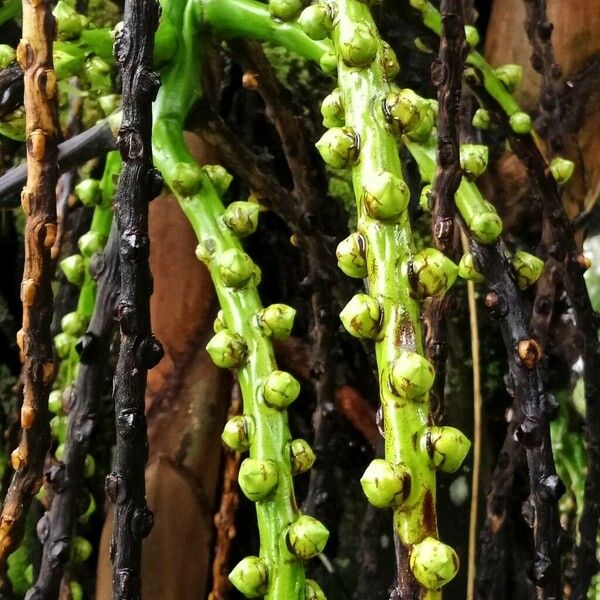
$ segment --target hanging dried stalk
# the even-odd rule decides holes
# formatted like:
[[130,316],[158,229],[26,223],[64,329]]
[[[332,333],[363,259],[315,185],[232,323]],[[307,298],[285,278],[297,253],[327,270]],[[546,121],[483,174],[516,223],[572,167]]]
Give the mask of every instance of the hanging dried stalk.
[[27,216],[25,232],[25,262],[21,294],[23,305],[23,325],[17,339],[24,361],[23,373],[24,395],[21,416],[22,435],[19,445],[12,454],[11,460],[15,473],[7,494],[0,522],[0,570],[4,570],[7,558],[18,544],[23,534],[24,518],[32,497],[41,487],[44,462],[50,439],[48,412],[48,397],[55,370],[53,361],[50,328],[53,310],[53,299],[51,285],[51,250],[56,237],[57,128],[56,111],[56,80],[53,68],[52,50],[55,25],[48,0],[35,1],[23,0],[23,34],[17,52],[18,61],[24,72],[24,99],[26,114],[27,154],[27,181],[21,196],[22,207]]
[[159,86],[159,77],[152,69],[154,34],[158,26],[159,6],[156,0],[126,0],[124,12],[124,24],[115,43],[116,59],[120,67],[123,84],[123,119],[117,142],[124,164],[119,183],[115,206],[120,242],[121,295],[118,310],[120,330],[120,349],[113,387],[116,421],[116,450],[114,470],[106,479],[107,495],[115,505],[111,556],[113,563],[113,598],[137,600],[141,597],[141,543],[152,527],[153,516],[146,503],[144,474],[147,457],[147,437],[144,404],[147,371],[159,362],[163,354],[162,345],[151,335],[150,318],[150,297],[152,290],[152,280],[149,267],[148,202],[161,191],[162,179],[152,165],[151,150],[152,103]]

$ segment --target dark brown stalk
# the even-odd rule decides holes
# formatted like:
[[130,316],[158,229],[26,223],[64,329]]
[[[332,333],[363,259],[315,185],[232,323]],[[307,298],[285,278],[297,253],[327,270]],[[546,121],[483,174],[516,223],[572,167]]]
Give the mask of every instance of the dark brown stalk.
[[[241,456],[239,452],[225,452],[225,464],[223,470],[223,483],[219,510],[214,518],[216,536],[212,573],[213,581],[209,600],[229,600],[231,584],[228,577],[233,542],[237,533],[235,525],[237,511],[239,503],[239,493],[237,481]],[[241,414],[242,401],[239,387],[237,383],[233,386],[231,406],[228,412],[228,418]]]
[[555,181],[546,169],[545,162],[532,140],[515,136],[511,141],[514,151],[527,168],[535,191],[543,201],[543,239],[547,241],[546,253],[556,264],[556,277],[561,278],[574,314],[581,342],[584,371],[586,413],[585,430],[588,458],[583,509],[579,524],[580,541],[577,547],[573,599],[585,600],[592,576],[599,570],[596,555],[596,540],[600,515],[600,345],[598,338],[598,320],[592,306],[583,276],[586,264],[575,243],[572,226],[563,208]]
[[23,105],[23,89],[24,83],[23,76],[23,72],[21,68],[17,63],[4,69],[0,70],[0,118],[4,117]]
[[[325,173],[314,146],[310,141],[303,118],[293,109],[259,42],[239,41],[233,46],[243,67],[255,74],[256,88],[265,103],[267,116],[277,130],[292,178],[293,186],[287,209],[294,219],[294,229],[299,228],[297,224],[301,221],[310,227],[302,231],[300,243],[306,250],[309,272],[303,283],[313,291],[311,300],[313,319],[312,339],[313,343],[310,360],[310,375],[315,383],[316,405],[313,417],[314,439],[313,444],[317,459],[310,475],[309,491],[303,507],[304,511],[321,519],[328,525],[335,524],[337,509],[331,502],[336,497],[333,474],[335,464],[336,417],[333,399],[333,371],[331,363],[333,337],[331,316],[339,309],[331,292],[342,279],[341,273],[335,269],[332,254],[332,238],[316,239],[315,232],[333,233],[331,224],[337,220],[325,218],[329,210],[324,206],[322,190],[325,186]],[[321,243],[327,244],[328,254],[322,252]]]
[[[434,246],[452,258],[456,253],[453,247],[454,239],[454,221],[455,213],[454,196],[461,180],[461,174],[458,130],[462,80],[466,44],[461,2],[457,0],[442,0],[440,7],[442,18],[442,31],[438,56],[431,65],[432,81],[437,90],[438,108],[437,128],[438,132],[438,146],[436,172],[431,195],[432,225],[432,235]],[[436,379],[431,395],[434,422],[441,422],[444,410],[444,393],[447,355],[447,333],[446,316],[451,299],[451,295],[427,299],[424,313],[426,354],[435,366]]]
[[524,0],[526,15],[525,27],[532,49],[530,60],[532,66],[542,77],[539,101],[540,114],[536,121],[536,128],[542,136],[548,140],[550,149],[553,154],[562,151],[564,144],[564,133],[562,124],[560,98],[560,80],[562,73],[560,67],[556,62],[551,37],[554,26],[547,19],[546,0]]
[[148,203],[161,191],[162,179],[152,164],[151,136],[152,120],[151,106],[160,85],[157,73],[152,70],[154,35],[158,25],[159,5],[156,0],[126,0],[122,28],[115,43],[115,54],[123,82],[123,118],[117,141],[124,164],[116,194],[115,211],[120,238],[120,265],[121,295],[117,311],[120,330],[120,348],[113,386],[116,422],[116,451],[113,471],[106,479],[106,494],[115,505],[111,551],[113,566],[113,598],[121,600],[141,600],[141,563],[142,539],[147,536],[153,526],[153,515],[147,506],[145,495],[145,470],[148,448],[144,398],[148,370],[159,362],[163,354],[162,345],[151,335],[150,312],[150,296],[152,292],[152,279],[149,266]]
[[119,297],[119,239],[114,224],[104,253],[95,255],[91,268],[97,279],[98,285],[96,305],[87,331],[78,342],[77,349],[80,355],[80,366],[74,388],[67,403],[69,407],[69,422],[63,461],[51,467],[46,473],[46,479],[53,492],[52,505],[38,524],[37,531],[43,546],[43,554],[37,580],[26,596],[26,600],[53,600],[58,597],[62,577],[70,555],[71,542],[77,517],[78,501],[84,492],[82,488],[85,459],[90,449],[90,444],[100,412],[99,399],[105,372],[106,361],[115,325],[115,313]]
[[[62,142],[58,147],[58,173],[61,174],[80,165],[93,158],[99,157],[116,148],[116,141],[110,125],[107,121],[101,121],[93,127]],[[24,185],[27,175],[27,165],[21,165],[8,170],[0,179],[0,208],[14,208],[18,206],[20,189]]]
[[539,589],[539,600],[557,600],[561,598],[560,559],[565,539],[559,520],[558,501],[564,489],[556,473],[551,447],[549,421],[556,407],[554,399],[546,392],[539,371],[541,352],[540,346],[530,335],[528,323],[529,318],[517,286],[514,272],[501,242],[489,247],[472,243],[471,248],[479,270],[485,276],[487,291],[485,303],[493,318],[497,319],[506,349],[509,369],[507,389],[514,398],[515,419],[517,423],[516,436],[526,449],[529,473],[530,499],[533,515],[531,520],[535,550],[533,565],[533,577]]
[[15,472],[6,496],[0,520],[0,574],[2,578],[8,556],[16,548],[23,534],[24,518],[32,498],[41,486],[44,463],[50,440],[48,406],[48,396],[55,372],[50,328],[53,310],[51,249],[56,237],[57,127],[56,110],[56,83],[52,59],[52,47],[55,30],[55,21],[51,13],[50,3],[46,0],[35,1],[23,0],[23,33],[17,52],[18,61],[24,72],[24,96],[26,115],[27,155],[27,182],[21,194],[22,207],[27,216],[25,231],[25,260],[21,294],[23,306],[23,326],[18,335],[18,343],[24,360],[23,375],[24,387],[21,420],[22,433],[19,445],[12,453],[11,462]]

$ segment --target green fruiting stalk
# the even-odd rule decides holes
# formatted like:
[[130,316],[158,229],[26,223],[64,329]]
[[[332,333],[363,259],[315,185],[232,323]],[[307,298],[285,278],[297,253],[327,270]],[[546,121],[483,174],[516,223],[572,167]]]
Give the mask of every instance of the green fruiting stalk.
[[201,168],[186,148],[183,133],[185,118],[200,94],[197,82],[201,80],[201,59],[210,40],[202,32],[208,27],[222,36],[248,35],[273,41],[318,61],[327,45],[311,41],[296,24],[284,23],[272,18],[266,5],[246,0],[204,1],[200,6],[188,0],[164,0],[162,17],[175,33],[177,50],[172,59],[161,71],[162,84],[154,108],[153,147],[154,161],[179,202],[198,238],[196,254],[206,265],[213,281],[221,309],[215,325],[216,334],[207,349],[220,365],[236,368],[243,399],[243,417],[230,420],[223,431],[223,441],[234,450],[249,450],[249,457],[241,464],[239,479],[241,489],[256,505],[260,539],[260,557],[247,557],[229,574],[233,584],[248,597],[263,596],[268,599],[305,600],[306,588],[303,561],[306,555],[294,554],[288,543],[288,530],[301,516],[295,503],[292,475],[299,470],[292,454],[299,444],[291,439],[285,407],[299,395],[299,383],[290,375],[277,369],[271,340],[285,338],[291,331],[295,310],[280,303],[263,308],[256,287],[261,272],[241,247],[240,237],[250,232],[259,213],[252,207],[240,202],[234,209],[226,209],[221,198],[232,178],[222,167]]
[[[385,460],[371,465],[361,480],[367,496],[378,506],[394,506],[394,525],[401,541],[408,548],[438,534],[435,513],[435,473],[427,453],[414,444],[414,436],[421,436],[427,428],[429,407],[427,393],[433,382],[433,368],[423,356],[420,309],[411,286],[411,266],[415,253],[407,209],[407,196],[394,131],[418,139],[428,135],[433,125],[434,107],[411,92],[393,88],[385,69],[385,51],[367,4],[354,0],[337,0],[329,3],[335,16],[332,37],[337,58],[337,75],[346,126],[329,130],[317,145],[325,161],[332,166],[350,166],[357,205],[358,231],[364,243],[347,242],[342,249],[343,265],[347,268],[352,265],[356,252],[365,259],[369,293],[356,296],[342,312],[342,322],[353,335],[375,339],[385,437]],[[437,599],[441,595],[427,584],[420,598]],[[377,476],[380,469],[384,474],[381,490]],[[340,139],[349,140],[341,152]]]
[[295,22],[284,22],[273,18],[267,5],[253,0],[202,0],[199,4],[200,18],[203,24],[223,39],[228,39],[238,37],[246,37],[270,42],[287,49],[303,57],[318,63],[324,53],[330,50],[330,44],[321,41],[311,40]]
[[[471,234],[479,243],[490,244],[496,241],[502,232],[502,222],[493,205],[485,200],[475,185],[463,178],[461,182],[455,198],[457,208]],[[435,131],[426,142],[416,142],[404,137],[405,145],[417,163],[422,180],[428,183],[432,182],[435,173],[437,141]]]

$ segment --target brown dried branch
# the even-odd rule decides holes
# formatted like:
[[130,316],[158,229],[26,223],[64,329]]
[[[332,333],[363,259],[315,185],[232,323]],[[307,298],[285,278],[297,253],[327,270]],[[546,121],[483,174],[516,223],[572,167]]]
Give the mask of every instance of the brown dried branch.
[[158,74],[152,70],[154,38],[159,18],[159,3],[155,0],[126,0],[123,25],[115,44],[115,53],[123,81],[123,118],[117,141],[124,164],[116,194],[115,211],[120,238],[121,295],[118,308],[120,331],[120,348],[113,386],[116,423],[116,448],[114,470],[106,479],[106,494],[115,505],[111,556],[113,563],[113,598],[121,600],[139,600],[141,596],[141,563],[142,539],[147,536],[153,526],[153,516],[146,503],[145,492],[145,467],[148,453],[145,408],[145,393],[148,370],[158,364],[163,355],[162,346],[151,333],[150,314],[150,296],[152,292],[152,279],[149,266],[148,202],[161,192],[162,178],[152,165],[151,135],[152,121],[152,103],[159,86]]
[[4,571],[8,556],[16,548],[23,534],[24,518],[32,498],[40,488],[45,458],[50,442],[49,420],[47,402],[55,371],[50,330],[53,309],[51,248],[56,238],[57,127],[56,82],[52,59],[52,44],[55,31],[55,23],[49,2],[45,0],[37,1],[23,0],[23,31],[17,54],[20,65],[24,72],[24,99],[26,114],[27,156],[27,182],[21,196],[22,206],[27,216],[25,232],[25,262],[22,286],[23,326],[18,335],[18,343],[24,358],[24,393],[21,414],[22,435],[19,445],[12,454],[11,460],[15,473],[7,494],[0,521],[0,571]]

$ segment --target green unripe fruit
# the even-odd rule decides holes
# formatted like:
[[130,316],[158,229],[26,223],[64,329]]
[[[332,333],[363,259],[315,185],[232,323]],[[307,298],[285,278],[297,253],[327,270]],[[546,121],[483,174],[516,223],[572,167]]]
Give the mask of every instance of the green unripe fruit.
[[11,46],[4,44],[0,44],[0,69],[4,69],[6,68],[16,61],[16,55],[15,51]]
[[460,158],[461,168],[465,177],[472,182],[486,170],[489,156],[489,150],[487,146],[470,144],[463,144],[460,148]]
[[62,461],[64,457],[65,447],[65,445],[66,444],[62,443],[57,446],[55,453],[55,457],[58,461]]
[[410,567],[419,583],[425,588],[429,590],[437,590],[454,578],[458,571],[459,565],[459,560],[455,551],[449,546],[431,537],[427,537],[421,542],[413,546],[410,558]]
[[454,473],[461,465],[469,451],[471,444],[467,437],[455,427],[444,427],[430,427],[421,438],[421,447],[423,451],[427,452],[433,467],[447,473]]
[[516,112],[510,117],[509,122],[512,129],[515,133],[523,135],[530,133],[532,129],[532,125],[530,116],[526,113],[522,112]]
[[574,162],[560,157],[556,157],[551,162],[549,166],[552,175],[558,184],[566,184],[572,176],[574,171]]
[[78,241],[78,246],[81,253],[85,258],[89,258],[98,252],[103,250],[107,240],[106,236],[96,231],[89,231],[81,236]]
[[210,263],[214,256],[216,247],[214,240],[209,238],[209,239],[200,241],[196,247],[195,254],[198,260],[207,265]]
[[81,286],[84,280],[85,274],[85,261],[80,254],[75,254],[64,259],[59,263],[60,267],[69,283],[77,286]]
[[255,426],[254,419],[249,415],[242,415],[234,417],[227,421],[220,439],[231,449],[239,452],[243,452],[249,449],[255,430]]
[[381,308],[379,302],[374,298],[366,294],[356,294],[348,303],[341,312],[340,318],[346,330],[352,335],[359,338],[374,339],[378,337],[380,329],[381,313]]
[[325,132],[316,145],[316,146],[324,161],[330,166],[334,168],[342,168],[350,166],[355,162],[358,156],[359,148],[359,141],[358,136],[352,127],[334,127]]
[[261,558],[254,556],[249,556],[239,562],[229,575],[229,579],[234,586],[243,594],[247,597],[252,598],[262,597],[266,594],[268,587],[268,571],[266,562]]
[[300,384],[294,377],[285,371],[275,370],[267,376],[263,385],[263,395],[265,403],[270,407],[282,410],[288,407],[298,396],[300,392]]
[[383,53],[382,54],[382,63],[385,76],[388,81],[391,81],[396,78],[400,71],[400,65],[394,51],[387,42],[382,42]]
[[324,99],[321,105],[321,113],[323,117],[323,125],[328,128],[339,127],[344,126],[344,111],[340,91],[337,87],[328,95]]
[[87,454],[85,458],[84,465],[84,478],[90,478],[94,475],[95,471],[95,460],[91,454]]
[[76,341],[76,339],[70,335],[64,332],[62,332],[54,337],[54,344],[59,358],[63,359],[67,357]]
[[298,15],[302,7],[300,0],[269,0],[268,7],[269,5],[269,10],[272,16],[283,21],[287,21],[291,20]]
[[60,81],[65,79],[73,74],[79,74],[84,69],[85,61],[84,54],[73,55],[67,52],[55,48],[53,52],[54,67],[56,79]]
[[106,94],[98,98],[98,102],[105,116],[109,117],[108,116],[115,112],[119,108],[121,100],[121,96],[118,94]]
[[433,187],[430,183],[429,185],[424,186],[421,192],[419,200],[419,204],[422,210],[426,212],[430,212],[430,203],[431,195]]
[[63,394],[61,390],[54,390],[49,394],[48,405],[49,411],[54,414],[62,413],[63,409]]
[[480,129],[485,130],[489,129],[491,122],[491,117],[489,111],[480,107],[475,113],[472,120],[472,125],[476,128]]
[[304,473],[311,468],[315,461],[316,457],[314,452],[308,443],[302,439],[294,439],[290,445],[290,450],[292,469],[292,474],[296,475]]
[[56,5],[53,11],[53,15],[56,19],[58,38],[62,40],[71,40],[78,37],[81,33],[87,21],[83,16],[78,14],[75,9],[66,2],[59,0]]
[[331,15],[328,7],[320,2],[309,6],[303,10],[298,19],[298,23],[306,35],[310,38],[317,41],[325,39],[330,34],[332,27]]
[[433,366],[426,358],[415,352],[407,351],[402,351],[398,357],[393,362],[390,369],[390,384],[394,393],[403,399],[410,400],[420,399],[429,391],[433,384],[435,376],[435,372]]
[[453,285],[458,273],[458,267],[440,251],[434,248],[426,248],[415,254],[409,265],[409,279],[414,291],[421,297],[443,295]]
[[347,276],[355,278],[364,278],[367,276],[366,253],[366,239],[356,231],[339,243],[336,250],[336,254],[338,261],[338,266]]
[[476,48],[480,41],[479,31],[473,26],[468,25],[464,27],[465,33],[466,41],[470,48]]
[[277,484],[278,480],[278,474],[275,466],[270,461],[247,458],[241,463],[238,478],[240,488],[246,497],[251,500],[256,502],[264,499],[273,491]]
[[201,168],[209,178],[219,197],[222,197],[228,189],[233,179],[233,177],[229,174],[225,168],[220,165],[205,165]]
[[465,253],[462,257],[459,263],[458,271],[458,275],[463,279],[472,281],[476,283],[481,283],[484,279],[483,275],[476,270],[474,262],[474,256],[470,253]]
[[84,538],[80,536],[75,536],[73,540],[73,561],[81,563],[87,561],[90,557],[92,553],[93,549],[92,545],[89,541]]
[[395,465],[384,459],[376,459],[371,461],[360,480],[361,485],[368,500],[372,505],[378,508],[398,507],[403,503],[410,491],[410,475],[406,468],[400,465]]
[[228,206],[224,214],[223,219],[228,228],[230,229],[240,237],[245,237],[255,232],[258,224],[258,218],[260,210],[259,205],[253,202],[245,201],[235,201]]
[[214,363],[221,368],[238,368],[245,362],[247,354],[247,346],[243,338],[237,334],[232,332],[227,329],[224,329],[215,334],[207,344],[206,349],[210,355]]
[[224,284],[229,287],[238,288],[243,287],[250,282],[255,271],[253,262],[249,255],[238,249],[234,248],[230,248],[221,253],[218,259],[218,267],[220,276]]
[[289,527],[288,534],[288,544],[293,553],[299,558],[303,560],[309,559],[321,553],[326,545],[329,536],[329,532],[325,526],[319,521],[307,515],[302,515]]
[[24,576],[28,586],[32,585],[34,581],[34,573],[33,564],[28,564],[24,571]]
[[368,26],[360,22],[356,22],[351,26],[343,27],[340,32],[339,41],[339,49],[343,60],[347,65],[357,67],[366,67],[370,65],[376,56],[378,48],[377,38]]
[[57,439],[60,443],[64,443],[66,441],[68,424],[68,417],[64,416],[56,415],[50,421],[50,428],[53,438]]
[[319,64],[324,73],[331,73],[337,70],[337,55],[332,51],[328,51],[323,54],[319,60]]
[[86,330],[88,324],[88,320],[86,317],[75,311],[64,315],[61,321],[61,327],[64,332],[75,337],[81,336]]
[[403,131],[415,125],[418,120],[422,105],[423,99],[410,89],[406,88],[399,91],[389,93],[385,101],[385,109],[387,114],[399,125]]
[[291,333],[296,313],[294,308],[282,303],[275,303],[261,310],[256,317],[260,328],[265,334],[273,339],[278,340],[287,339]]
[[305,600],[327,600],[324,593],[318,584],[314,580],[306,579]]
[[80,584],[74,580],[69,583],[69,589],[71,597],[71,600],[83,600],[83,590]]
[[480,213],[473,217],[469,223],[467,224],[471,232],[477,241],[484,244],[489,244],[496,241],[502,232],[503,224],[499,215],[494,211]]
[[171,187],[174,193],[182,197],[189,197],[199,192],[202,185],[202,170],[198,165],[185,162],[180,162],[174,166],[171,178]]
[[387,221],[397,221],[407,208],[410,196],[409,188],[403,180],[389,172],[385,171],[367,179],[366,187],[364,186],[361,200],[365,207],[367,214],[372,218]]
[[524,251],[518,251],[513,255],[512,263],[517,275],[518,287],[523,290],[527,288],[538,280],[543,270],[544,262],[537,257]]
[[495,75],[506,88],[509,93],[513,93],[520,84],[523,76],[523,71],[521,65],[515,64],[507,64],[495,69]]
[[88,504],[86,510],[83,514],[79,516],[78,521],[83,524],[87,523],[96,510],[97,507],[96,502],[92,494],[88,493]]
[[219,310],[216,318],[213,324],[213,330],[216,334],[217,333],[227,328],[224,318],[224,314],[223,309]]

